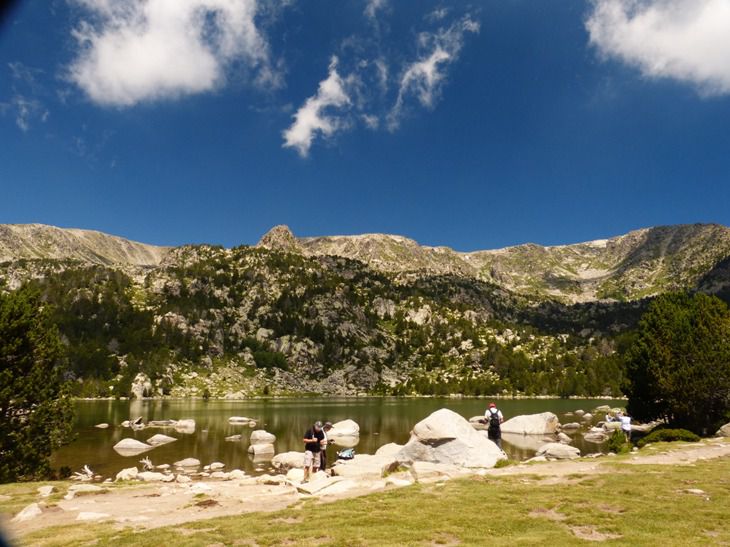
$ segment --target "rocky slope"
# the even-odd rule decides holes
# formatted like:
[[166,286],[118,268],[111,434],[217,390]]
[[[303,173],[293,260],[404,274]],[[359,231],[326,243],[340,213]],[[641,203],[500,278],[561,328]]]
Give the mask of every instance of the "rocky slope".
[[730,229],[724,226],[696,224],[659,227],[639,230],[608,239],[576,244],[547,247],[534,244],[526,244],[497,250],[458,252],[446,247],[420,246],[413,240],[399,236],[376,234],[349,236],[334,236],[296,239],[286,227],[277,227],[264,237],[260,244],[275,248],[301,252],[309,256],[335,255],[361,261],[378,270],[388,272],[420,272],[427,275],[457,275],[494,283],[514,292],[569,302],[584,302],[598,300],[634,300],[676,289],[691,288],[720,261],[730,255]]
[[256,247],[185,246],[168,249],[137,244],[103,234],[38,226],[0,226],[0,293],[31,283],[51,305],[68,353],[68,373],[79,395],[125,395],[135,391],[157,394],[233,397],[278,393],[497,394],[620,395],[623,368],[616,354],[624,335],[636,322],[648,302],[641,297],[674,288],[697,288],[727,296],[730,281],[728,228],[700,225],[647,229],[605,241],[558,247],[520,246],[497,251],[466,253],[423,247],[406,238],[379,235],[297,239],[285,226],[272,229]]
[[144,266],[157,266],[169,249],[140,243],[95,231],[74,229],[65,229],[39,224],[11,225],[0,225],[0,262],[9,262],[24,259],[71,259],[94,264]]

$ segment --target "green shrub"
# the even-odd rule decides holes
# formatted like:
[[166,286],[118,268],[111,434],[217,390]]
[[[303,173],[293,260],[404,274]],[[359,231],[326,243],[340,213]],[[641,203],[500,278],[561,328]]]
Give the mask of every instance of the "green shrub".
[[685,429],[658,429],[653,431],[641,439],[637,444],[637,446],[642,447],[649,443],[660,442],[672,442],[676,441],[693,442],[697,442],[701,439],[699,436]]
[[624,433],[619,430],[615,430],[611,436],[608,440],[607,447],[608,451],[618,454],[627,453],[631,450],[631,443],[627,442]]

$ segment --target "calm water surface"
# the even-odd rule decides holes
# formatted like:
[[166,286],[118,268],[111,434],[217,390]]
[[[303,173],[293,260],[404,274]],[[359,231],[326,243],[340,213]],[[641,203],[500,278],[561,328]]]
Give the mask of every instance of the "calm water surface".
[[[163,400],[127,401],[77,401],[76,437],[74,441],[57,452],[53,459],[54,466],[68,466],[75,471],[86,465],[106,478],[123,468],[136,466],[142,457],[149,457],[155,465],[174,462],[187,457],[196,457],[203,465],[218,461],[223,462],[228,470],[238,468],[254,474],[257,467],[247,452],[251,427],[228,424],[230,416],[245,416],[259,421],[256,429],[264,429],[276,435],[276,452],[303,450],[302,438],[305,430],[316,420],[340,421],[349,418],[360,424],[360,439],[355,449],[357,453],[373,453],[382,445],[390,442],[405,443],[414,424],[440,408],[448,408],[467,418],[484,413],[488,400],[474,398],[329,398],[264,399],[241,401]],[[588,412],[599,405],[624,406],[624,401],[541,399],[537,400],[508,400],[496,401],[507,419],[516,415],[551,411],[558,415],[562,424],[575,419],[563,415],[581,408]],[[144,441],[156,433],[164,433],[179,440],[133,457],[121,457],[112,448],[119,440],[129,437]],[[122,421],[142,416],[144,421],[193,418],[196,423],[195,433],[179,433],[172,429],[145,429],[138,431],[120,427]],[[512,459],[530,458],[544,441],[540,437],[504,436],[503,448]],[[578,435],[573,444],[585,453],[600,451],[600,446],[584,442]],[[242,440],[238,442],[225,441],[225,437],[242,433]],[[103,422],[110,423],[109,429],[98,429],[93,426]],[[337,447],[330,447],[330,462],[334,459]]]

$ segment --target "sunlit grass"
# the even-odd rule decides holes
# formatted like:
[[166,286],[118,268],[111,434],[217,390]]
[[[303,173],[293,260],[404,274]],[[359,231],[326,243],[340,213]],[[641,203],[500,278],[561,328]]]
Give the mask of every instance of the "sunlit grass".
[[[699,462],[693,466],[610,466],[610,473],[566,477],[561,484],[543,484],[536,476],[474,477],[437,484],[420,485],[327,504],[311,500],[276,513],[256,513],[192,522],[179,526],[143,531],[116,528],[111,525],[84,525],[44,530],[25,537],[25,543],[37,545],[78,545],[93,541],[101,545],[157,546],[162,545],[190,546],[222,543],[226,545],[451,545],[578,544],[585,543],[575,534],[588,534],[613,544],[650,545],[703,545],[730,542],[730,527],[726,526],[730,503],[730,459]],[[701,489],[706,495],[691,494],[688,489]]]

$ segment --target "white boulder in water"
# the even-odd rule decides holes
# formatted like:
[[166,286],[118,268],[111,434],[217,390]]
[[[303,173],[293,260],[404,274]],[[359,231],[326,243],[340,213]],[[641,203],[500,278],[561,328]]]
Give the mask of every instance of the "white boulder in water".
[[125,457],[138,455],[154,448],[154,447],[132,438],[125,438],[114,445],[113,449],[120,455]]
[[153,446],[157,446],[170,443],[175,441],[178,439],[162,434],[157,434],[147,439],[147,443]]
[[194,419],[184,419],[176,421],[174,428],[177,432],[187,434],[191,434],[195,432],[196,427],[196,423]]
[[250,440],[250,445],[265,444],[272,444],[276,442],[276,436],[264,430],[256,430],[251,433]]
[[547,434],[551,435],[557,433],[560,424],[557,416],[551,412],[545,412],[537,414],[516,416],[508,420],[501,424],[501,431],[504,433],[514,433],[526,435],[543,435]]
[[334,423],[331,430],[326,434],[330,437],[352,437],[359,436],[360,432],[360,427],[356,422],[350,419],[345,420]]
[[192,467],[199,467],[201,463],[199,459],[193,458],[186,458],[176,462],[173,464],[177,467],[187,468]]
[[396,457],[399,461],[406,462],[423,461],[448,464],[469,468],[493,468],[498,461],[508,457],[483,433],[477,432],[468,421],[458,414],[448,409],[440,409],[415,425],[409,441],[399,452]]

